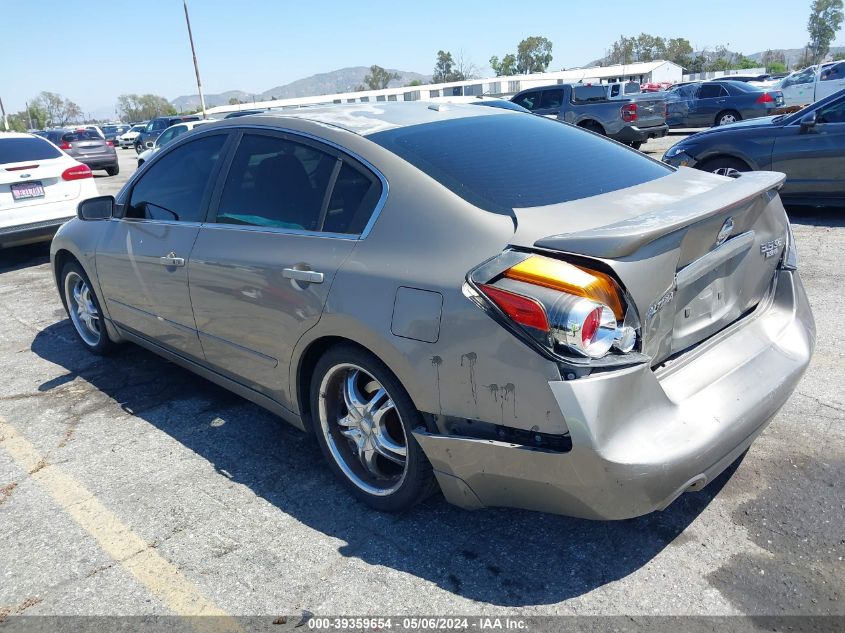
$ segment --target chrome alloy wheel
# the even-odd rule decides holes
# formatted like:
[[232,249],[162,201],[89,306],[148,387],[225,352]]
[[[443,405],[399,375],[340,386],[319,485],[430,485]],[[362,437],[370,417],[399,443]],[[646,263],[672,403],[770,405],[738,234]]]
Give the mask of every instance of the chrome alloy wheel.
[[726,113],[721,116],[719,120],[719,125],[726,125],[734,123],[738,120],[735,115],[731,113]]
[[347,478],[360,489],[375,496],[387,496],[400,488],[407,474],[407,436],[397,408],[387,390],[367,371],[353,364],[340,364],[332,367],[326,372],[320,386],[319,397],[319,415],[320,427],[332,456]]
[[101,318],[88,283],[76,272],[71,271],[66,275],[64,284],[65,296],[68,306],[68,311],[72,322],[77,332],[86,344],[92,347],[96,347],[102,335],[101,330]]

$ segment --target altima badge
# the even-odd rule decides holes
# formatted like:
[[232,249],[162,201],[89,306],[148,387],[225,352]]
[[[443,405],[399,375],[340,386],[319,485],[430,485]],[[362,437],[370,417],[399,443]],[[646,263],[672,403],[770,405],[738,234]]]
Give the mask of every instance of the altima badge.
[[652,319],[657,313],[659,311],[673,300],[675,291],[673,287],[665,293],[659,300],[649,306],[646,316],[647,321],[648,320]]
[[728,217],[723,224],[717,235],[715,243],[715,247],[721,246],[728,238],[733,230],[734,226],[734,222],[732,217]]
[[777,238],[777,239],[760,244],[760,251],[764,258],[769,258],[777,254],[784,245],[784,238]]

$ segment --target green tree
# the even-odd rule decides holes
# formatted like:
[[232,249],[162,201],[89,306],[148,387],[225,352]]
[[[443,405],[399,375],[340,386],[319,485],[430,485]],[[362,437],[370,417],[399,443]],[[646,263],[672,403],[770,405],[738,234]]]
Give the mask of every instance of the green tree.
[[517,73],[521,74],[525,74],[545,72],[552,60],[552,49],[553,45],[551,41],[544,37],[538,36],[531,36],[524,39],[518,44],[516,58],[516,65]]
[[490,66],[497,76],[510,76],[516,74],[516,56],[512,54],[506,54],[501,60],[496,56],[491,57],[489,61]]
[[32,102],[34,106],[43,110],[46,114],[46,124],[56,126],[64,126],[70,122],[74,122],[81,118],[82,114],[81,110],[77,104],[70,100],[65,98],[58,94],[47,91],[43,91]]
[[158,116],[176,114],[176,110],[170,102],[165,98],[157,95],[149,94],[140,95],[134,94],[123,94],[118,97],[117,108],[122,120],[129,122],[134,121],[147,120]]
[[693,64],[694,56],[694,51],[689,41],[684,38],[671,38],[666,40],[665,49],[665,59],[675,63],[687,70]]
[[821,62],[829,51],[831,44],[840,28],[845,17],[843,13],[843,0],[814,0],[811,6],[811,11],[808,22],[807,28],[810,38],[807,48],[810,63],[817,64]]
[[612,44],[603,61],[604,65],[619,64],[627,64],[632,63],[635,59],[635,47],[636,43],[635,39],[620,35],[619,39]]
[[239,105],[243,103],[245,103],[236,97],[231,97],[228,101],[228,105]]
[[642,62],[653,61],[657,59],[662,59],[666,57],[666,43],[663,37],[642,33],[635,39],[634,50],[636,60]]
[[398,73],[392,73],[377,65],[372,65],[369,70],[370,72],[364,78],[364,83],[367,89],[374,90],[387,88],[390,82],[401,77]]
[[453,78],[454,66],[454,61],[451,52],[440,50],[437,51],[437,60],[434,68],[433,79],[432,78],[433,83],[445,83],[457,80]]
[[833,61],[840,61],[845,60],[845,52],[840,52],[833,55],[832,58]]
[[405,87],[414,87],[423,85],[421,81],[417,79],[414,79],[405,85]]

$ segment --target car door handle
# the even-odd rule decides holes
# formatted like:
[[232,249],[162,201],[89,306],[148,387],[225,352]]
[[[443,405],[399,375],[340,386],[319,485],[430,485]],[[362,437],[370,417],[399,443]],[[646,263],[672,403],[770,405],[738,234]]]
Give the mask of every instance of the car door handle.
[[185,258],[177,257],[175,253],[171,251],[167,256],[160,257],[160,263],[165,266],[170,267],[180,267],[185,265]]
[[310,270],[302,270],[294,268],[284,268],[282,272],[284,278],[290,279],[303,282],[319,284],[324,282],[324,273]]

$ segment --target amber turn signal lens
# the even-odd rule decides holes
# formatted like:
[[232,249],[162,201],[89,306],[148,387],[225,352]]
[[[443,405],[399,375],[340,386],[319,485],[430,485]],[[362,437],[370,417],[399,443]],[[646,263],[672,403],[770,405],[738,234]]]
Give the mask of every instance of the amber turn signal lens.
[[579,267],[563,261],[541,256],[531,256],[505,271],[504,277],[557,290],[596,301],[610,307],[617,319],[621,321],[624,317],[624,308],[620,294],[614,281],[607,274]]

